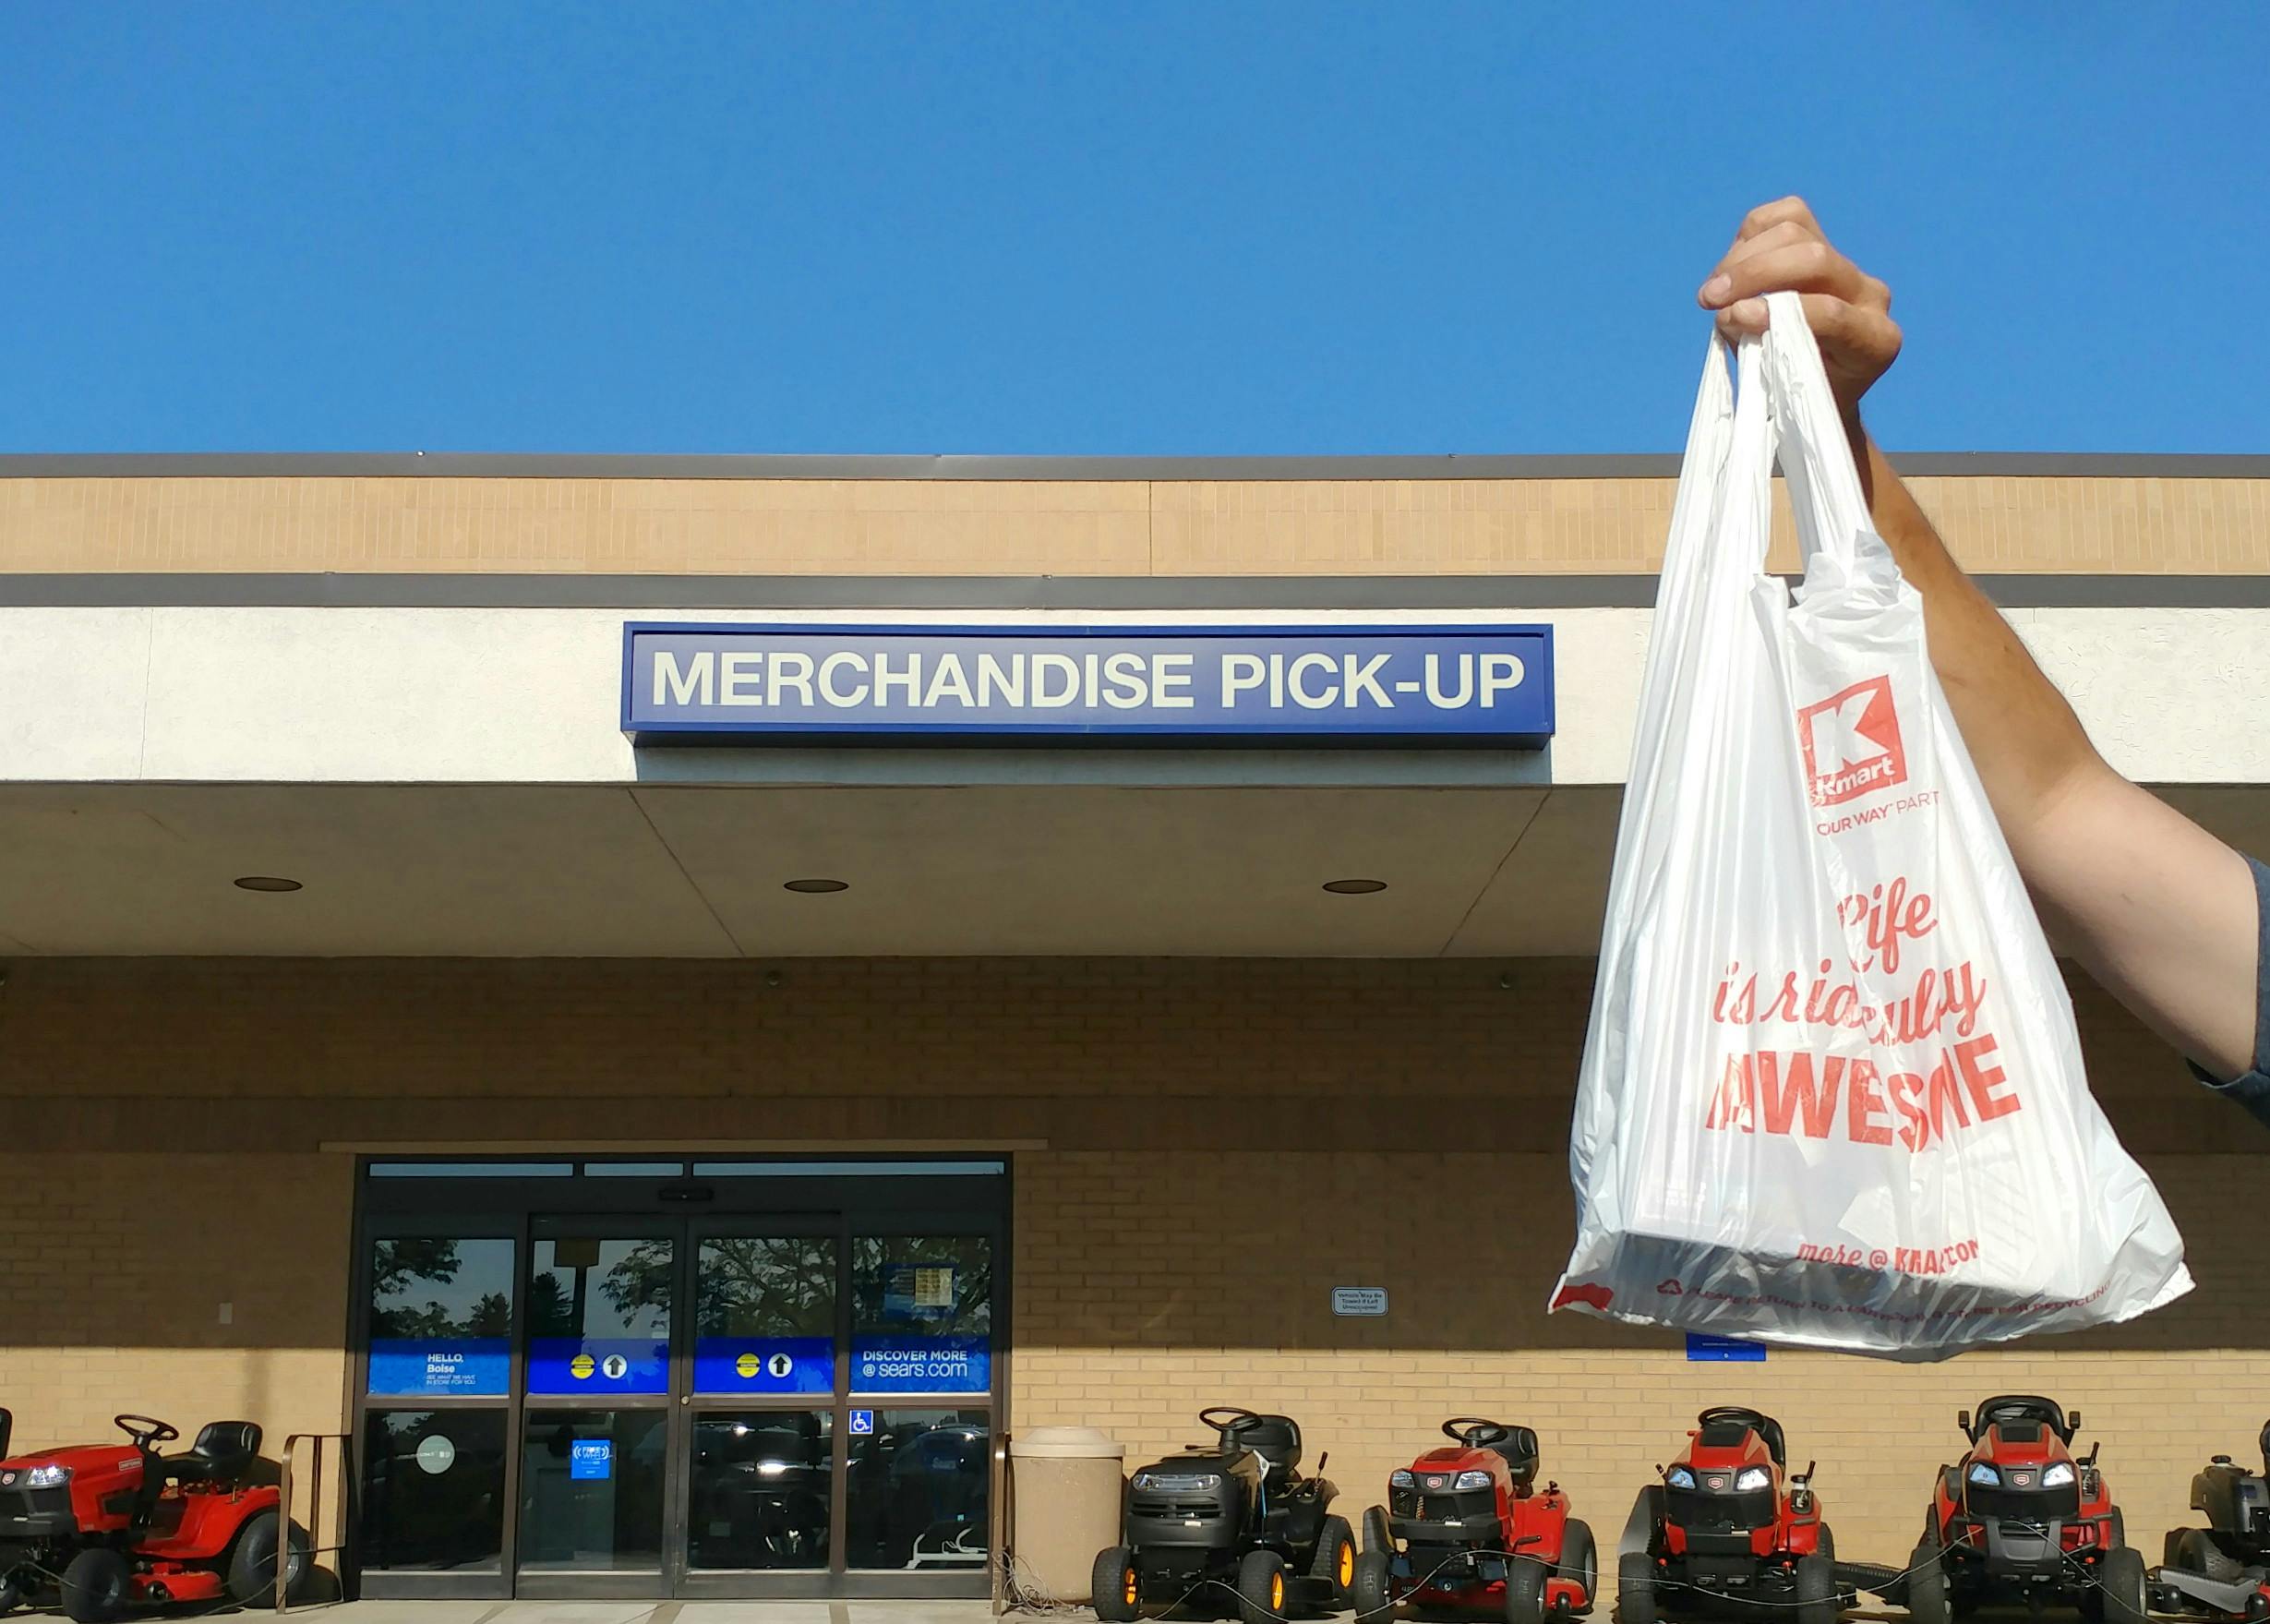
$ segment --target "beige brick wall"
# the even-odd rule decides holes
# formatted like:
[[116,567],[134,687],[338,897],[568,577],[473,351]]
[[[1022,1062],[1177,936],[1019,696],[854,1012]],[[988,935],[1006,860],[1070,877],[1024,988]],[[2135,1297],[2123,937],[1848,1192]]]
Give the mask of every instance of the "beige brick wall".
[[[1675,483],[1662,477],[1378,481],[1039,481],[104,477],[0,479],[0,571],[405,571],[1135,576],[1653,572],[1658,567]],[[2263,573],[2270,571],[2270,480],[2220,477],[1919,477],[1913,486],[1966,566],[2006,572]],[[1784,506],[1772,564],[1785,570],[1796,559]]]
[[[2270,1406],[2270,1303],[2250,1229],[2270,1137],[2182,1082],[2173,1058],[2089,988],[2080,989],[2085,1040],[2101,1094],[2184,1224],[2200,1291],[2138,1325],[1925,1366],[1776,1353],[1763,1367],[1687,1365],[1675,1339],[1540,1312],[1572,1222],[1562,1150],[1589,962],[815,961],[753,963],[53,960],[17,960],[0,994],[0,1107],[13,1151],[0,1191],[0,1391],[28,1442],[102,1431],[115,1409],[150,1409],[184,1421],[241,1411],[281,1432],[334,1425],[341,1412],[351,1176],[342,1145],[745,1143],[1048,1144],[1016,1154],[1015,1424],[1100,1420],[1143,1454],[1186,1441],[1202,1403],[1281,1404],[1301,1416],[1357,1512],[1447,1413],[1481,1410],[1539,1426],[1550,1472],[1611,1540],[1637,1488],[1704,1401],[1760,1401],[1783,1415],[1799,1459],[1812,1457],[1845,1554],[1892,1560],[1911,1543],[1929,1468],[1948,1454],[1953,1411],[1992,1389],[2042,1387],[2085,1412],[2142,1544],[2180,1517],[2188,1474],[2212,1450],[2243,1451]],[[1378,1322],[1331,1317],[1330,1285],[1385,1285],[1393,1311]]]
[[[342,1429],[353,1158],[336,1154],[185,1153],[129,1126],[100,1137],[106,1148],[13,1156],[0,1184],[0,1404],[13,1411],[16,1450],[64,1442],[122,1441],[111,1417],[130,1411],[174,1421],[186,1436],[205,1421],[243,1416],[261,1423],[271,1459],[294,1432],[330,1433]],[[295,1455],[303,1470],[313,1462],[306,1444]],[[326,1463],[337,1461],[337,1445],[325,1443]]]
[[[1921,1365],[1774,1351],[1764,1365],[1688,1365],[1679,1337],[1542,1313],[1574,1224],[1564,1158],[1542,1155],[1268,1153],[1256,1123],[1250,1152],[1200,1152],[1139,1162],[1097,1151],[1019,1158],[1017,1424],[1082,1421],[1108,1427],[1143,1459],[1205,1436],[1193,1418],[1208,1402],[1282,1410],[1303,1420],[1311,1457],[1327,1448],[1350,1518],[1383,1498],[1386,1474],[1434,1442],[1446,1416],[1477,1413],[1538,1428],[1545,1473],[1570,1489],[1579,1511],[1612,1544],[1639,1487],[1676,1450],[1695,1413],[1711,1402],[1755,1403],[1783,1420],[1796,1463],[1819,1459],[1818,1487],[1846,1558],[1895,1561],[1915,1543],[1932,1470],[1959,1452],[1954,1413],[1995,1390],[2046,1391],[2084,1413],[2085,1437],[2105,1439],[2104,1459],[2134,1539],[2156,1560],[2160,1531],[2184,1522],[2189,1477],[2214,1451],[2247,1456],[2270,1403],[2270,1323],[2258,1253],[2228,1220],[2252,1203],[2264,1163],[2254,1155],[2154,1158],[2147,1162],[2184,1229],[2199,1289],[2189,1298],[2136,1325]],[[1378,1321],[1332,1318],[1327,1295],[1333,1284],[1386,1286],[1391,1313]],[[1207,1214],[1227,1213],[1233,1245],[1210,1245]]]

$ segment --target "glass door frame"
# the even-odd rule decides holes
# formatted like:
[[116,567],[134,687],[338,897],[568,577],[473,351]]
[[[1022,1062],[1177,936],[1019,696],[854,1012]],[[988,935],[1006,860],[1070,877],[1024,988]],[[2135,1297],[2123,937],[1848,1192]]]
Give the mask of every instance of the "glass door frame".
[[[989,1596],[1006,1488],[997,1460],[1007,1412],[1012,1336],[1011,1168],[1005,1155],[753,1153],[682,1159],[678,1178],[559,1175],[611,1162],[645,1167],[626,1152],[563,1152],[553,1158],[447,1158],[450,1178],[372,1181],[371,1158],[359,1162],[348,1315],[348,1414],[358,1458],[371,1411],[499,1409],[506,1427],[499,1568],[476,1573],[361,1569],[361,1462],[347,1475],[345,1575],[350,1597],[607,1600],[947,1598]],[[563,1395],[528,1395],[525,1365],[528,1300],[535,1242],[564,1226],[583,1234],[671,1233],[676,1239],[668,1392],[665,1399],[667,1470],[660,1570],[518,1573],[525,1419],[531,1407],[574,1407]],[[825,1233],[836,1239],[835,1380],[831,1395],[695,1394],[695,1272],[704,1235]],[[831,1410],[830,1564],[825,1570],[691,1570],[688,1545],[694,1415],[718,1408]],[[514,1245],[508,1390],[504,1397],[368,1393],[368,1328],[374,1241],[431,1235],[511,1240]],[[975,1409],[987,1414],[987,1561],[967,1570],[849,1568],[850,1411],[854,1409]],[[972,1394],[853,1394],[856,1239],[896,1235],[987,1237],[991,1247],[989,1389]],[[936,1175],[941,1161],[966,1164],[984,1177]],[[755,1176],[763,1170],[804,1168],[803,1176]]]
[[[852,1568],[847,1562],[835,1576],[843,1585],[830,1594],[855,1599],[901,1597],[991,1598],[993,1594],[992,1564],[998,1559],[1007,1485],[1004,1472],[995,1470],[1007,1421],[1007,1376],[1011,1322],[1009,1212],[1006,1187],[1000,1212],[911,1206],[895,1211],[855,1214],[850,1227],[853,1245],[861,1237],[986,1238],[990,1245],[989,1347],[988,1389],[965,1393],[859,1391],[851,1384],[847,1367],[843,1389],[847,1407],[871,1411],[919,1409],[983,1409],[988,1418],[987,1562],[967,1570]],[[842,1269],[847,1304],[857,1296],[858,1282],[852,1253],[847,1248]],[[855,1354],[856,1318],[852,1320],[844,1349],[846,1365]]]
[[[673,1510],[683,1497],[676,1442],[678,1411],[683,1401],[679,1370],[682,1329],[688,1323],[685,1284],[687,1222],[678,1214],[593,1212],[580,1209],[571,1211],[529,1213],[517,1289],[516,1322],[521,1330],[510,1449],[515,1474],[510,1513],[516,1546],[526,1500],[519,1472],[527,1455],[531,1413],[539,1410],[568,1409],[647,1412],[661,1414],[663,1434],[662,1499],[658,1511],[656,1562],[655,1568],[527,1570],[515,1564],[509,1578],[513,1597],[541,1600],[638,1600],[660,1592],[668,1597]],[[527,1303],[533,1292],[536,1244],[564,1239],[617,1240],[667,1239],[672,1248],[669,1274],[671,1303],[665,1329],[665,1387],[662,1394],[608,1394],[533,1393],[527,1389]]]
[[[685,1221],[686,1256],[679,1278],[687,1319],[681,1339],[674,1342],[674,1364],[683,1360],[682,1384],[673,1407],[678,1426],[672,1437],[673,1486],[679,1497],[678,1513],[666,1534],[666,1576],[671,1599],[817,1599],[835,1596],[844,1573],[842,1544],[847,1509],[847,1370],[850,1310],[848,1285],[850,1219],[845,1214],[804,1213],[712,1213]],[[820,1569],[693,1569],[691,1564],[694,1426],[700,1415],[715,1411],[823,1412],[830,1413],[828,1563]],[[706,1239],[789,1235],[826,1236],[834,1245],[831,1386],[825,1393],[703,1394],[698,1390],[695,1368],[700,1330],[697,1302],[701,1247]]]
[[[524,1280],[531,1251],[524,1215],[472,1209],[411,1213],[362,1214],[357,1226],[348,1307],[354,1323],[349,1365],[351,1469],[342,1474],[349,1572],[359,1570],[363,1473],[371,1412],[497,1412],[502,1415],[503,1452],[498,1562],[494,1570],[380,1570],[378,1595],[404,1599],[508,1599],[511,1596],[516,1553],[525,1301]],[[462,1240],[502,1239],[511,1243],[511,1298],[506,1359],[506,1391],[500,1395],[427,1394],[382,1396],[369,1392],[369,1312],[376,1243],[436,1235]]]

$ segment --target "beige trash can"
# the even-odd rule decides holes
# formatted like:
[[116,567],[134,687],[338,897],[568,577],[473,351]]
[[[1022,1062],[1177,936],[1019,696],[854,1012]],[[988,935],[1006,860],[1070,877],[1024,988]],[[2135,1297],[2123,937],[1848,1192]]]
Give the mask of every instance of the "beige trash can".
[[1011,1436],[1013,1526],[1011,1539],[1016,1582],[1042,1598],[1078,1603],[1089,1602],[1093,1565],[1098,1553],[1119,1543],[1122,1523],[1123,1445],[1089,1427],[1051,1426]]

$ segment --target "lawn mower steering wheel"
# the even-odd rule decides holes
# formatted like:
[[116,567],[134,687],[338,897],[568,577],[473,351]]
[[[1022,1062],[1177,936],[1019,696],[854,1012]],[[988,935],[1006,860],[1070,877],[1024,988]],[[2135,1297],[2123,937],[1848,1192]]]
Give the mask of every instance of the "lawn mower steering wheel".
[[[1202,1424],[1213,1429],[1225,1440],[1244,1423],[1256,1422],[1261,1418],[1257,1413],[1249,1410],[1231,1406],[1215,1406],[1200,1412],[1198,1418]],[[1217,1416],[1229,1418],[1218,1421]]]
[[1445,1421],[1441,1429],[1444,1435],[1454,1441],[1472,1447],[1483,1447],[1497,1439],[1488,1438],[1478,1441],[1469,1437],[1471,1431],[1484,1431],[1497,1435],[1498,1439],[1504,1438],[1508,1430],[1502,1425],[1483,1417],[1463,1416]]
[[148,1416],[127,1413],[114,1415],[114,1424],[126,1433],[138,1449],[147,1452],[157,1445],[177,1440],[181,1435],[172,1425]]

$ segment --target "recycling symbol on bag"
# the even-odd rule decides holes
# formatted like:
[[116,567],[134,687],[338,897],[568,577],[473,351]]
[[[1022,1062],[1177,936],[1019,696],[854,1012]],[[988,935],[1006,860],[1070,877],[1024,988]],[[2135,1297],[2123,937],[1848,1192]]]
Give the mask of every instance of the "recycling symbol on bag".
[[1659,1294],[1675,1296],[1683,1294],[1683,1288],[1679,1281],[1675,1276],[1660,1281],[1656,1289]]

